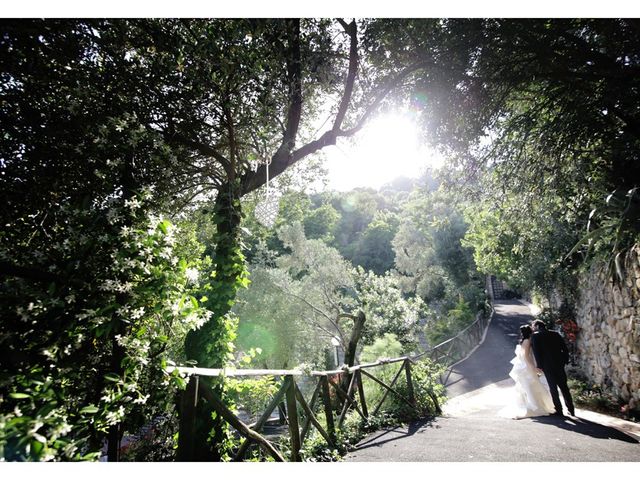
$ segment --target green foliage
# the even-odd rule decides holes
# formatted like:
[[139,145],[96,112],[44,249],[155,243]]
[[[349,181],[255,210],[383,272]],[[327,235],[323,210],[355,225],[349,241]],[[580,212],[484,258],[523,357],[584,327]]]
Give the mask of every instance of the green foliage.
[[302,306],[281,290],[277,272],[256,265],[252,267],[250,273],[252,282],[250,287],[239,292],[237,301],[232,312],[239,317],[237,344],[238,354],[249,351],[257,346],[262,352],[253,359],[254,367],[279,368],[290,367],[306,361],[320,362],[322,348],[330,345],[318,345],[317,333],[312,324],[305,322],[301,312]]
[[571,391],[572,397],[576,406],[582,407],[586,409],[616,416],[620,415],[620,402],[616,397],[600,385],[591,383],[581,375],[577,374],[572,374],[567,383]]
[[345,319],[341,314],[355,314],[360,308],[367,317],[363,333],[364,342],[370,341],[385,333],[395,333],[406,348],[414,347],[416,325],[425,307],[421,299],[405,299],[396,281],[391,275],[379,276],[360,267],[354,269],[335,249],[316,239],[307,239],[300,223],[281,227],[278,233],[281,243],[291,252],[274,258],[275,267],[256,266],[252,268],[252,287],[240,293],[240,301],[234,310],[241,319],[239,344],[243,350],[258,346],[264,351],[258,361],[277,368],[305,361],[317,364],[323,363],[324,352],[330,345],[330,338],[336,335],[345,346],[351,326],[351,320]]
[[[582,261],[607,256],[613,275],[623,264],[624,252],[637,242],[639,230],[637,200],[633,200],[639,174],[638,85],[638,60],[634,53],[640,45],[635,22],[623,19],[450,19],[435,23],[418,20],[375,22],[369,33],[380,33],[369,41],[380,44],[375,55],[389,57],[388,62],[400,62],[416,54],[434,63],[446,55],[448,68],[418,77],[410,94],[412,103],[420,108],[428,133],[452,159],[446,181],[479,206],[469,219],[479,268],[520,286],[536,286],[544,291],[562,283]],[[389,56],[388,52],[406,42],[403,56]]]
[[385,333],[382,337],[376,338],[373,344],[364,346],[360,355],[361,363],[367,363],[374,362],[379,359],[390,358],[396,358],[402,355],[403,351],[403,345],[397,340],[397,336],[391,333]]
[[535,289],[547,295],[552,288],[570,289],[573,282],[571,273],[576,265],[566,261],[566,255],[578,238],[577,220],[571,206],[563,205],[558,197],[541,197],[526,204],[526,194],[513,193],[503,201],[502,208],[493,208],[490,201],[478,204],[467,210],[466,215],[471,226],[462,243],[474,249],[474,258],[481,272],[492,274],[504,280],[515,289]]
[[353,246],[361,234],[372,221],[383,199],[373,191],[368,189],[357,189],[340,195],[336,195],[332,200],[332,205],[341,215],[340,221],[337,226],[335,234],[336,246],[343,256],[350,260],[353,256]]
[[324,204],[319,207],[310,211],[304,219],[304,227],[306,236],[311,239],[322,239],[325,243],[330,244],[333,242],[336,227],[341,217],[340,213],[330,204]]
[[394,267],[394,263],[395,255],[392,246],[392,241],[399,227],[399,220],[397,215],[388,212],[382,213],[378,210],[374,217],[364,230],[355,244],[351,247],[352,253],[351,259],[354,264],[371,271],[379,275],[383,275]]
[[590,212],[586,230],[587,232],[567,255],[568,257],[581,250],[584,255],[606,260],[610,277],[620,283],[624,281],[626,266],[626,256],[634,245],[640,241],[640,225],[638,225],[640,216],[640,194],[637,186],[625,192],[614,191],[606,196],[605,204],[599,205]]
[[463,216],[463,205],[459,204],[455,195],[442,189],[433,191],[417,190],[412,192],[407,202],[402,207],[400,228],[393,241],[396,258],[396,267],[401,275],[397,278],[406,292],[413,293],[426,302],[432,311],[425,311],[425,316],[432,316],[435,311],[439,317],[444,317],[458,303],[460,296],[476,311],[484,307],[484,278],[478,273],[471,249],[464,241],[465,235],[469,235],[467,222]]
[[241,409],[247,412],[254,422],[262,414],[273,397],[277,392],[279,388],[272,376],[266,376],[255,379],[240,379],[228,378],[225,385],[227,394],[232,398],[237,409]]
[[[200,266],[194,244],[177,247],[181,242],[176,230],[168,220],[153,216],[147,219],[142,208],[145,200],[133,198],[118,205],[110,205],[108,223],[95,223],[103,215],[98,209],[69,210],[67,228],[77,235],[69,235],[61,245],[52,245],[52,252],[70,252],[90,246],[95,255],[73,266],[74,279],[92,279],[92,282],[67,280],[61,275],[59,281],[44,285],[8,278],[3,283],[3,303],[14,313],[4,320],[5,326],[11,325],[10,333],[2,339],[2,349],[13,357],[11,367],[3,357],[3,364],[8,368],[0,379],[2,414],[0,418],[0,450],[5,460],[96,459],[109,426],[121,423],[123,430],[134,432],[146,422],[170,408],[175,390],[185,384],[179,376],[166,374],[164,370],[170,360],[175,360],[176,344],[190,329],[202,324],[209,316],[197,300],[197,271]],[[86,223],[93,225],[93,238],[81,233]],[[64,326],[64,330],[33,328],[46,324]]]
[[340,461],[342,457],[346,452],[346,446],[342,444],[339,444],[338,448],[330,448],[323,436],[316,430],[313,430],[305,439],[305,441],[300,450],[300,454],[302,461],[311,462],[335,462]]
[[428,308],[420,298],[406,298],[403,294],[396,277],[389,275],[379,276],[371,272],[364,271],[360,266],[351,273],[355,277],[357,297],[362,309],[366,315],[367,319],[363,333],[363,342],[369,342],[376,338],[389,333],[394,334],[406,350],[416,348],[416,330],[420,318],[427,314]]
[[447,339],[452,338],[465,328],[473,323],[475,319],[476,312],[470,308],[469,304],[462,299],[460,299],[453,309],[449,309],[445,317],[436,317],[429,323],[426,332],[427,337],[431,345],[436,345]]
[[[427,359],[424,359],[412,364],[411,371],[414,394],[416,401],[416,407],[412,408],[393,395],[392,400],[393,404],[387,408],[387,412],[403,419],[415,419],[435,416],[437,411],[437,406],[441,407],[446,400],[445,391],[445,387],[440,383],[440,379],[445,370],[443,366],[434,363]],[[397,390],[408,399],[408,389],[406,379],[399,382]]]

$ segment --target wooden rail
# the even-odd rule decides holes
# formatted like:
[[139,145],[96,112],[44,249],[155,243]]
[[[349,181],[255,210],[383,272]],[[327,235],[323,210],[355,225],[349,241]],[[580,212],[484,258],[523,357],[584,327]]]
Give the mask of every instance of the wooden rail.
[[[189,367],[169,367],[168,372],[176,370],[191,377],[182,398],[179,430],[178,461],[189,461],[193,459],[194,444],[195,412],[198,402],[205,401],[244,438],[234,457],[234,461],[242,461],[254,443],[276,461],[285,461],[284,456],[261,432],[275,409],[286,404],[284,421],[288,424],[291,451],[290,461],[300,461],[300,449],[311,428],[315,428],[331,448],[336,445],[336,428],[341,428],[349,410],[355,411],[365,420],[378,413],[390,393],[420,414],[417,408],[412,375],[412,366],[418,359],[425,357],[448,367],[480,342],[489,321],[479,314],[474,323],[452,338],[419,355],[385,359],[335,370],[306,372],[296,369],[290,370],[216,369]],[[246,424],[232,412],[216,394],[209,383],[212,377],[250,377],[254,376],[272,376],[280,383],[280,387],[256,422],[250,425]],[[370,413],[363,384],[363,376],[384,388],[384,394]],[[370,372],[374,369],[391,364],[400,364],[391,382],[387,383]],[[295,378],[304,377],[313,379],[315,385],[311,397],[307,402]],[[399,379],[404,377],[406,384],[406,395],[399,392],[396,386]],[[441,413],[435,392],[427,392],[433,403],[437,414]],[[317,418],[318,402],[321,402],[325,420],[324,425]],[[346,375],[348,387],[335,379]]]
[[455,336],[440,343],[429,350],[428,350],[411,358],[415,360],[424,357],[430,358],[434,362],[442,364],[447,367],[457,362],[466,355],[481,342],[483,336],[489,322],[489,318],[485,317],[482,313],[478,313],[474,322],[461,331]]
[[[355,410],[365,421],[370,415],[364,394],[363,375],[382,386],[386,391],[373,411],[374,415],[378,412],[390,392],[411,408],[417,410],[410,368],[414,362],[410,357],[401,357],[329,371],[314,371],[307,373],[297,370],[240,370],[206,369],[187,367],[172,367],[182,373],[190,375],[189,383],[183,396],[179,436],[178,461],[192,461],[193,448],[192,439],[195,426],[194,412],[199,401],[205,401],[245,439],[235,454],[234,461],[242,461],[252,444],[256,444],[277,461],[283,461],[284,457],[270,441],[260,434],[271,414],[284,400],[286,407],[286,416],[291,442],[290,461],[299,461],[301,446],[313,426],[332,448],[336,443],[336,428],[341,428],[349,410]],[[210,386],[209,378],[228,374],[237,377],[268,375],[280,378],[280,387],[258,420],[253,425],[247,425],[228,409]],[[388,384],[368,371],[377,367],[402,363],[392,381]],[[315,387],[310,399],[306,400],[295,379],[306,375],[315,380]],[[408,396],[403,395],[394,387],[403,373],[407,383]],[[349,387],[345,390],[333,377],[350,374]],[[322,403],[325,420],[325,426],[318,420],[316,409],[318,400]],[[434,393],[432,397],[436,411],[441,412]],[[337,397],[342,401],[331,401]]]

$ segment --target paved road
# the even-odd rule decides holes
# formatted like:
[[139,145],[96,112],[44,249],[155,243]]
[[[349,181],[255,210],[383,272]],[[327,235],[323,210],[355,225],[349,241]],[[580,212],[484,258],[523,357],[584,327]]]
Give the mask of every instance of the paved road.
[[376,432],[360,442],[355,451],[346,456],[345,461],[452,462],[474,461],[517,462],[640,462],[640,425],[578,409],[575,417],[560,418],[548,416],[515,420],[500,417],[497,412],[507,403],[514,383],[508,376],[519,334],[519,326],[532,319],[529,304],[515,300],[498,302],[484,341],[469,357],[454,367],[446,383],[449,400],[444,407],[444,415],[431,421],[414,422],[408,425]]

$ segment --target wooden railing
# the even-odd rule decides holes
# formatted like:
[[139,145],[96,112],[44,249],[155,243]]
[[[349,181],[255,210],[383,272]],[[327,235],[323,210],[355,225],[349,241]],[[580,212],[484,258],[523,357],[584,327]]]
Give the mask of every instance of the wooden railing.
[[[300,461],[300,449],[311,428],[315,428],[331,448],[336,445],[336,430],[341,428],[349,410],[354,410],[365,420],[378,413],[390,392],[411,408],[417,410],[411,373],[412,359],[406,356],[329,371],[314,371],[307,373],[297,370],[243,370],[176,367],[180,373],[190,375],[190,379],[182,400],[179,430],[178,461],[192,461],[194,448],[192,441],[197,403],[203,399],[245,439],[236,453],[234,460],[239,461],[243,459],[252,443],[256,444],[277,461],[285,461],[282,453],[260,433],[274,410],[284,401],[291,447],[290,461]],[[267,376],[272,376],[280,381],[279,389],[257,421],[250,425],[246,424],[224,404],[211,387],[210,378],[219,376],[238,377]],[[363,383],[363,376],[383,387],[385,392],[370,413]],[[401,365],[389,384],[368,370],[391,364]],[[296,381],[300,376],[308,376],[314,379],[315,387],[309,400],[305,398]],[[393,387],[403,375],[406,380],[406,396]],[[316,414],[316,406],[319,400],[322,404],[325,420],[323,427]],[[436,395],[429,392],[437,414],[441,412]],[[339,376],[347,376],[348,384],[346,391],[339,380]],[[331,397],[337,397],[341,401],[334,405]]]
[[455,336],[446,340],[430,349],[411,358],[418,359],[422,357],[430,358],[433,362],[438,363],[448,367],[457,362],[461,359],[477,346],[481,341],[489,322],[490,317],[486,317],[480,312],[473,323],[461,331]]
[[[331,448],[336,445],[336,428],[341,429],[349,410],[353,410],[365,420],[378,413],[390,393],[418,413],[412,378],[412,366],[416,360],[425,357],[448,367],[460,358],[463,353],[471,351],[481,340],[489,321],[479,314],[474,323],[452,338],[419,355],[379,360],[373,363],[363,364],[330,371],[272,370],[213,369],[185,367],[172,367],[182,373],[190,376],[189,383],[182,397],[177,458],[179,462],[193,460],[195,417],[197,403],[203,400],[209,403],[217,413],[237,431],[244,439],[234,457],[234,461],[242,461],[252,444],[256,444],[268,455],[277,461],[285,461],[283,454],[261,433],[273,411],[284,403],[285,419],[289,431],[291,452],[290,461],[300,461],[300,449],[311,429],[315,428]],[[211,378],[220,377],[243,377],[272,376],[279,382],[279,388],[262,414],[254,423],[248,425],[226,406],[211,387]],[[384,393],[370,413],[363,383],[363,376],[383,387]],[[370,370],[392,364],[401,364],[389,384],[372,374]],[[315,385],[309,400],[305,398],[295,379],[303,376],[312,378]],[[433,403],[436,415],[442,412],[435,392],[427,392]],[[406,395],[401,394],[395,386],[401,377],[406,378]],[[316,415],[318,402],[322,403],[325,421],[323,426]],[[341,402],[333,403],[331,398],[338,398]],[[341,377],[346,379],[345,383],[340,382]]]

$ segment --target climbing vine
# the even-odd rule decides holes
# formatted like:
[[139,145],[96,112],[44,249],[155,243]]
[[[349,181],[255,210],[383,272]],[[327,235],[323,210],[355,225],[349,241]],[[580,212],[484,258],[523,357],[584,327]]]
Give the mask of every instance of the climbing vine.
[[[134,432],[151,418],[171,409],[174,392],[184,382],[180,377],[164,372],[169,362],[179,360],[175,339],[184,337],[187,331],[205,323],[209,315],[198,298],[198,272],[203,266],[195,239],[184,244],[176,227],[166,219],[147,212],[144,194],[126,200],[112,200],[104,210],[98,207],[65,209],[67,234],[61,243],[53,245],[48,257],[59,254],[57,265],[65,265],[73,273],[43,285],[20,278],[6,278],[2,284],[2,303],[8,308],[2,320],[6,329],[1,339],[4,368],[0,380],[0,458],[7,460],[89,460],[99,458],[107,433],[115,427],[119,437],[125,432]],[[95,254],[81,262],[68,261],[86,248]],[[93,225],[92,237],[85,233],[86,224]],[[118,350],[118,363],[114,363],[114,344]],[[12,364],[7,363],[6,353],[13,353]]]

